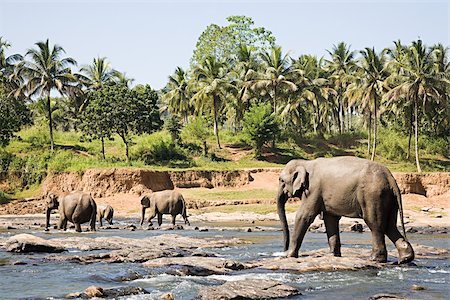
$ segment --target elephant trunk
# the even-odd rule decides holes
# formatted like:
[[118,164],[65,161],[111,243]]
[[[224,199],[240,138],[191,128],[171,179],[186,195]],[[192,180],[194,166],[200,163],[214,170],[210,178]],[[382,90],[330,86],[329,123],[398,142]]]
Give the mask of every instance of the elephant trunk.
[[285,204],[288,198],[287,197],[282,188],[279,188],[278,194],[277,197],[277,201],[278,215],[282,225],[282,227],[284,238],[284,251],[288,251],[290,241],[288,224],[286,216],[285,208]]
[[46,211],[46,221],[45,230],[47,231],[49,227],[50,221],[51,208],[47,208]]
[[146,208],[145,206],[142,206],[142,210],[141,219],[140,225],[142,226],[144,221]]

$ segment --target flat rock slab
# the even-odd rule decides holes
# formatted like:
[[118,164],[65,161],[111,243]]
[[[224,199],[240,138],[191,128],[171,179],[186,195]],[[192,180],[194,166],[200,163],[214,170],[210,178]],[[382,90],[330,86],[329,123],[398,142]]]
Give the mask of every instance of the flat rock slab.
[[144,266],[149,267],[171,267],[174,269],[174,273],[184,276],[189,275],[201,276],[218,275],[227,274],[237,270],[247,269],[250,265],[227,259],[215,257],[166,257],[150,260],[144,263]]
[[203,300],[217,299],[224,300],[239,299],[244,300],[249,299],[273,299],[290,297],[301,294],[299,290],[290,286],[274,280],[262,280],[246,279],[248,280],[229,281],[220,286],[204,288],[200,290],[199,295],[194,299]]
[[44,239],[28,234],[20,234],[9,238],[5,243],[4,247],[7,251],[11,252],[24,253],[38,252],[51,253],[59,253],[64,251],[67,249],[64,247],[58,246],[48,242]]

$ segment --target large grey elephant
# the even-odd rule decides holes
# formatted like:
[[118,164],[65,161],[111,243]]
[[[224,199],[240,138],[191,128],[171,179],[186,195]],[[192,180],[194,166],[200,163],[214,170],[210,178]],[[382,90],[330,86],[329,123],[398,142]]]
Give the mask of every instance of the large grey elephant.
[[[341,256],[341,246],[339,234],[339,221],[342,216],[354,218],[363,218],[371,231],[372,237],[372,250],[371,259],[380,262],[387,262],[387,254],[385,240],[385,234],[394,243],[399,253],[398,263],[406,263],[414,260],[414,251],[407,239],[404,226],[401,196],[398,186],[391,172],[383,165],[364,159],[353,157],[337,157],[333,158],[319,158],[311,161],[303,160],[291,160],[282,171],[279,177],[279,188],[277,198],[278,214],[283,227],[284,239],[284,249],[289,257],[297,257],[305,234],[308,228],[318,214],[323,213],[325,227],[331,252],[336,256]],[[301,197],[301,205],[296,214],[291,243],[285,210],[285,204],[289,197]],[[399,210],[403,230],[403,236],[397,228],[397,214]]]
[[142,212],[142,216],[140,224],[142,225],[144,221],[146,208],[150,208],[150,215],[148,219],[149,225],[153,225],[151,221],[156,215],[158,219],[158,225],[161,226],[162,222],[162,214],[168,214],[172,215],[172,224],[175,225],[175,220],[177,215],[181,214],[185,222],[185,224],[190,225],[187,216],[186,208],[186,204],[184,199],[182,195],[178,192],[174,190],[165,190],[152,193],[150,196],[145,195],[141,199]]
[[95,231],[95,226],[97,209],[97,205],[91,195],[83,192],[76,191],[71,193],[60,196],[50,193],[47,198],[46,217],[46,225],[45,230],[48,231],[50,219],[50,214],[53,209],[58,209],[60,217],[57,228],[66,230],[68,221],[72,222],[75,226],[77,232],[81,232],[81,224],[83,223],[90,222],[90,230]]
[[114,209],[109,205],[98,205],[97,208],[97,217],[101,227],[102,225],[103,227],[102,221],[103,217],[110,225],[113,225],[113,219]]

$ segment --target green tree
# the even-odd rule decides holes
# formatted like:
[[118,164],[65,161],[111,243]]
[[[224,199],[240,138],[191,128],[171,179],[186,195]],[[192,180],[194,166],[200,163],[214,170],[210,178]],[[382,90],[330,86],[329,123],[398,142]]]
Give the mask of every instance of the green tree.
[[6,146],[14,135],[14,133],[20,130],[22,126],[31,122],[29,110],[23,101],[18,100],[11,95],[11,91],[8,90],[8,86],[0,79],[0,146]]
[[204,116],[198,116],[192,119],[182,130],[181,133],[181,137],[184,143],[192,143],[203,146],[203,154],[206,158],[208,151],[207,140],[212,134],[210,129],[210,126],[206,120]]
[[[376,53],[374,48],[365,48],[365,50],[361,51],[361,65],[359,68],[359,73],[355,75],[359,77],[360,80],[358,80],[348,86],[348,91],[352,91],[354,100],[361,102],[361,106],[368,109],[366,110],[369,114],[369,124],[371,124],[371,117],[373,113],[373,138],[371,160],[375,159],[377,136],[377,127],[380,102],[384,92],[385,81],[389,75],[386,66],[385,50],[378,54]],[[370,131],[369,129],[368,139],[370,142]]]
[[195,67],[193,71],[192,85],[195,92],[192,98],[196,110],[200,115],[206,109],[212,110],[213,116],[214,132],[219,149],[221,148],[219,136],[219,131],[218,114],[222,107],[224,99],[226,99],[228,94],[231,91],[235,90],[235,86],[229,76],[227,66],[225,62],[216,60],[214,57],[208,57],[202,64]]
[[332,50],[328,52],[332,59],[327,61],[329,71],[331,72],[330,79],[333,83],[334,87],[333,87],[336,92],[336,98],[337,102],[335,115],[336,116],[339,133],[343,132],[345,128],[345,111],[347,108],[347,100],[345,96],[345,93],[350,76],[355,66],[354,55],[354,51],[350,51],[350,46],[348,46],[343,41],[333,46]]
[[171,138],[174,145],[178,145],[179,138],[181,130],[183,127],[178,116],[173,114],[169,116],[169,117],[165,122],[165,126],[171,135]]
[[163,96],[163,99],[168,103],[170,111],[175,114],[180,114],[183,118],[185,124],[187,123],[189,114],[192,112],[192,108],[190,104],[190,94],[188,86],[188,78],[187,74],[181,67],[177,67],[173,75],[169,76],[169,81],[165,88],[166,92]]
[[270,141],[270,139],[278,133],[280,129],[274,113],[272,112],[270,102],[262,105],[252,105],[249,111],[245,113],[244,118],[244,133],[248,135],[254,146],[256,151],[256,156],[261,157],[262,147]]
[[[129,146],[132,141],[132,134],[149,133],[160,129],[162,124],[156,103],[158,99],[157,93],[147,85],[145,86],[137,86],[132,91],[126,86],[119,84],[109,86],[105,86],[93,92],[89,101],[90,103],[83,115],[82,119],[84,124],[80,126],[88,136],[95,138],[108,137],[113,133],[118,134],[122,140],[125,146],[125,154],[128,162],[129,160]],[[104,157],[104,149],[102,153]]]
[[254,22],[252,18],[243,16],[231,16],[226,19],[230,23],[226,26],[221,26],[214,24],[209,25],[200,36],[196,44],[196,47],[191,61],[193,65],[201,64],[209,57],[213,57],[217,60],[222,60],[235,59],[239,49],[240,45],[244,44],[253,47],[258,52],[262,52],[274,45],[275,39],[270,31],[262,27],[254,27]]
[[392,62],[396,65],[396,70],[402,70],[399,73],[393,74],[400,83],[389,91],[385,96],[388,99],[405,99],[412,104],[414,113],[415,158],[418,173],[421,172],[419,157],[419,147],[418,143],[419,127],[419,106],[424,107],[430,101],[445,103],[446,99],[446,88],[448,85],[444,75],[435,74],[433,57],[435,49],[426,47],[419,38],[406,49],[406,54],[402,60],[395,60]]
[[26,88],[28,92],[29,96],[39,95],[47,98],[48,116],[51,147],[52,152],[54,150],[53,127],[53,123],[51,109],[51,102],[50,95],[52,90],[57,90],[62,96],[65,92],[65,89],[74,83],[76,79],[71,70],[71,66],[76,65],[76,61],[71,58],[60,58],[65,52],[61,46],[57,45],[50,47],[48,38],[45,42],[39,42],[35,44],[39,49],[30,49],[26,52],[25,59],[18,64],[19,73],[23,75],[27,80]]

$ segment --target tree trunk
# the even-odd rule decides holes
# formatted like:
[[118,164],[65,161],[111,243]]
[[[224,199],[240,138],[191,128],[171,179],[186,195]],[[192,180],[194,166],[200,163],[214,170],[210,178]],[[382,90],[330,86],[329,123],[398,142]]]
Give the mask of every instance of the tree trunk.
[[371,142],[371,134],[372,120],[372,116],[370,111],[369,110],[368,127],[368,145],[367,143],[368,151],[368,155],[367,153],[368,157],[370,155],[371,145],[370,140]]
[[124,133],[119,133],[119,135],[122,139],[124,143],[125,147],[125,151],[127,162],[131,161],[129,159],[129,144],[126,138]]
[[104,142],[104,138],[102,135],[101,140],[101,144],[102,150],[101,148],[102,153],[102,157],[104,161],[105,159],[105,149]]
[[214,133],[216,137],[216,141],[219,149],[221,149],[220,141],[219,136],[219,131],[217,118],[218,104],[218,96],[214,94],[213,97],[213,102],[214,120]]
[[54,147],[53,130],[52,113],[51,106],[50,91],[48,91],[47,100],[48,111],[49,125],[50,138],[51,146],[51,150],[52,152],[54,151]]
[[413,128],[413,112],[411,108],[410,120],[409,121],[408,138],[408,147],[407,160],[411,159],[410,158],[411,147],[411,143]]
[[374,102],[374,120],[373,125],[374,129],[373,136],[373,144],[371,160],[374,161],[375,157],[376,147],[377,129],[377,120],[378,122],[377,113],[377,100],[375,95]]
[[[276,103],[277,99],[276,101],[277,91],[276,86],[274,86],[274,90],[273,105],[273,111],[275,117],[276,114]],[[275,150],[276,144],[276,137],[274,133],[272,141],[272,149]]]
[[415,106],[414,111],[415,109],[415,157],[417,169],[417,172],[422,173],[419,161],[419,156],[418,137],[418,101],[416,97],[414,104]]

